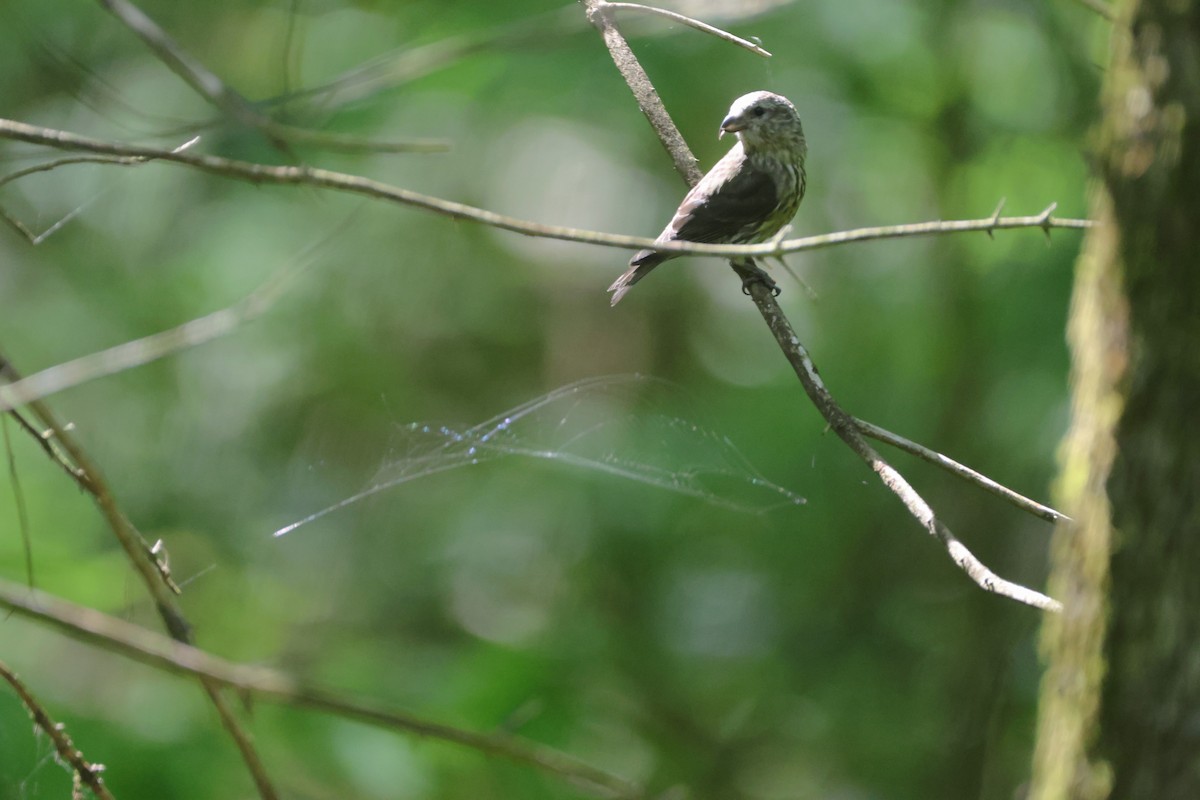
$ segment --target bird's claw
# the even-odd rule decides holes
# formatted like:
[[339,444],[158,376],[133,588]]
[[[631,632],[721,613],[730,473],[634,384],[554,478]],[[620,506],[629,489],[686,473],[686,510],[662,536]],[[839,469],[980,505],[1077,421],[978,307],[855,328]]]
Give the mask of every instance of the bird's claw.
[[745,295],[750,296],[750,286],[755,283],[761,283],[770,291],[773,297],[777,297],[781,294],[781,289],[777,283],[770,276],[760,269],[756,269],[753,273],[743,275],[742,280],[742,290]]

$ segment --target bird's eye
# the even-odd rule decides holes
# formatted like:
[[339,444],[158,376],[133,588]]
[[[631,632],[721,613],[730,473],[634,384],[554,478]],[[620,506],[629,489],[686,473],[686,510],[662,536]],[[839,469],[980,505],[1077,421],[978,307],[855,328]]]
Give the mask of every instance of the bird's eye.
[[755,117],[760,117],[764,116],[765,112],[764,108],[760,106],[754,108],[752,112]]

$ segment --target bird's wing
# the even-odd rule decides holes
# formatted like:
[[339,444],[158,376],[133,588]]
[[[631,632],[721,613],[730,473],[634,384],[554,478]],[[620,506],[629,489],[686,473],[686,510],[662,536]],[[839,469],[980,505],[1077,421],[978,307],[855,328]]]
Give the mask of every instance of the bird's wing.
[[756,229],[772,214],[778,204],[776,183],[769,173],[753,167],[743,154],[732,152],[715,166],[693,189],[684,199],[671,222],[660,238],[719,243],[734,242]]

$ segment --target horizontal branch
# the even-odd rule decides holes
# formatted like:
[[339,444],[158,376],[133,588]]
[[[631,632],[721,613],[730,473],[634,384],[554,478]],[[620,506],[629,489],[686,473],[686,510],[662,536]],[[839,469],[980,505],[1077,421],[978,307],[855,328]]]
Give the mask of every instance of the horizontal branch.
[[630,250],[650,248],[673,253],[724,257],[770,257],[863,241],[977,231],[982,232],[1020,228],[1057,228],[1080,229],[1092,226],[1090,220],[1053,217],[1054,203],[1037,215],[1017,217],[993,217],[971,220],[937,221],[865,228],[754,245],[714,245],[680,241],[658,242],[654,239],[540,224],[397,187],[355,175],[304,166],[273,166],[202,154],[106,141],[0,118],[0,137],[61,149],[176,163],[223,177],[259,184],[302,185],[345,192],[399,203],[533,237],[555,239]]
[[465,746],[484,753],[529,765],[567,780],[586,784],[620,797],[639,797],[642,793],[635,784],[560,751],[503,734],[485,734],[457,728],[386,708],[381,704],[345,697],[327,689],[306,685],[291,676],[274,669],[231,662],[133,624],[37,590],[0,580],[0,607],[48,625],[75,639],[116,653],[165,672],[198,676],[205,682],[230,687],[251,698],[301,708],[312,709],[386,729],[420,735]]

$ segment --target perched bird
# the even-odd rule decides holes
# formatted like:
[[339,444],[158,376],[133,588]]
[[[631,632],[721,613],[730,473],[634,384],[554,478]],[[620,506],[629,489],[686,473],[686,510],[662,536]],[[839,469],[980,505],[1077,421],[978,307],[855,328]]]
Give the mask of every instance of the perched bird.
[[[656,240],[662,242],[681,240],[702,243],[735,244],[761,243],[770,239],[792,219],[804,195],[806,182],[804,165],[807,149],[801,122],[793,104],[781,95],[759,90],[736,99],[721,124],[719,138],[734,132],[739,142],[688,192],[672,219]],[[680,254],[646,249],[637,253],[629,262],[630,268],[609,287],[614,306],[633,285],[661,263]]]

